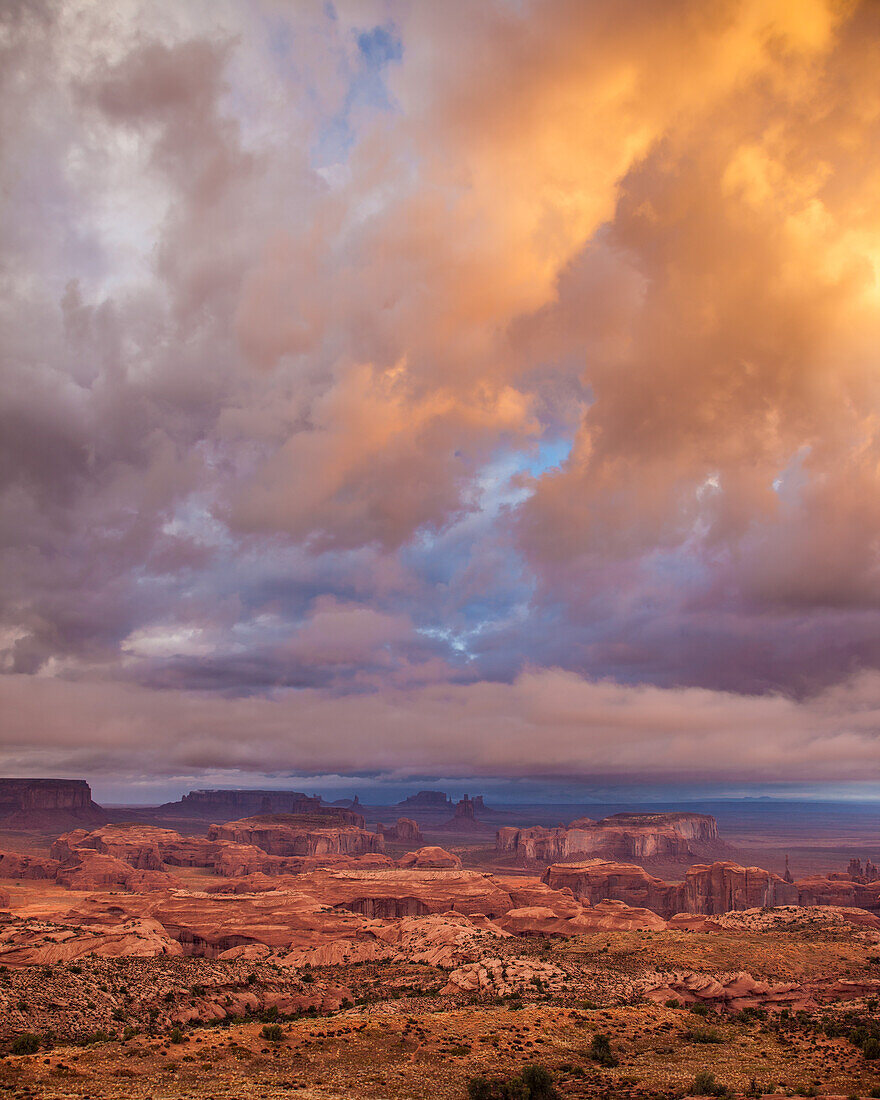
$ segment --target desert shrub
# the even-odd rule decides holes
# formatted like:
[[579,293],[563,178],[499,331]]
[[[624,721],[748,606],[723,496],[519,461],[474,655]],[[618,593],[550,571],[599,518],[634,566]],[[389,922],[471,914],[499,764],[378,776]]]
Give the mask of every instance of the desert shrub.
[[283,1031],[281,1025],[277,1024],[267,1024],[262,1027],[261,1032],[262,1037],[268,1041],[273,1042],[279,1042],[283,1037]]
[[686,1042],[708,1044],[715,1044],[723,1042],[723,1037],[720,1031],[716,1028],[709,1027],[701,1029],[688,1029],[682,1033],[682,1039]]
[[612,1050],[609,1037],[602,1033],[595,1033],[592,1039],[590,1051],[590,1057],[600,1065],[613,1068],[619,1064],[618,1060]]
[[558,1093],[554,1086],[552,1075],[543,1065],[529,1065],[522,1071],[522,1078],[529,1100],[556,1100]]
[[717,1081],[714,1074],[706,1070],[701,1070],[695,1076],[692,1088],[693,1095],[698,1096],[710,1096],[723,1097],[729,1094],[726,1087]]
[[40,1048],[40,1037],[31,1033],[23,1033],[14,1039],[11,1046],[11,1053],[15,1055],[27,1055],[36,1053]]
[[681,1008],[681,1002],[675,998],[671,998],[664,1002],[666,1007],[673,1009]]
[[524,1068],[521,1075],[509,1078],[489,1078],[478,1076],[469,1079],[467,1086],[469,1100],[559,1100],[559,1094],[554,1085],[552,1075],[544,1066],[532,1065]]
[[880,1040],[874,1036],[870,1036],[863,1041],[862,1050],[865,1059],[870,1060],[875,1060],[880,1058]]
[[180,1027],[175,1026],[170,1033],[170,1041],[175,1044],[179,1044],[184,1042],[184,1037]]
[[689,1011],[695,1015],[705,1017],[709,1015],[709,1009],[707,1005],[696,1003],[690,1006]]

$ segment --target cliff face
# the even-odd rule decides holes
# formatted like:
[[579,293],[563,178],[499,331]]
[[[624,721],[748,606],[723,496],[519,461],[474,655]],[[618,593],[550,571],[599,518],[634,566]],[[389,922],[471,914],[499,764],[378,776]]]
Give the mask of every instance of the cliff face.
[[38,778],[18,779],[0,779],[0,824],[8,828],[67,828],[76,823],[100,824],[106,821],[106,813],[92,800],[90,786],[84,780],[64,779],[42,779]]
[[712,915],[755,908],[798,904],[798,889],[794,884],[788,883],[780,876],[757,867],[745,868],[731,862],[717,862],[710,865],[695,865],[688,870],[685,882],[686,894],[684,911],[695,914]]
[[591,905],[607,900],[624,902],[628,905],[649,909],[663,917],[668,917],[682,909],[685,894],[683,885],[664,883],[638,866],[597,859],[569,864],[556,864],[548,868],[541,881],[555,890],[570,889],[576,898]]
[[231,789],[207,789],[191,791],[177,802],[164,804],[160,809],[166,813],[205,818],[215,821],[228,821],[259,814],[326,814],[334,816],[340,824],[350,824],[363,827],[364,820],[361,814],[355,810],[325,805],[319,797],[313,797],[301,792],[281,790]]
[[643,906],[667,918],[681,912],[698,915],[713,915],[756,908],[799,904],[799,887],[788,883],[780,876],[757,867],[745,868],[731,862],[720,861],[690,868],[683,884],[670,884],[652,876],[639,866],[594,859],[576,863],[551,865],[541,880],[555,890],[569,888],[577,898],[595,904],[603,900],[621,901],[631,906]]
[[212,825],[208,834],[209,841],[224,840],[256,847],[271,855],[284,856],[306,856],[332,854],[359,855],[384,851],[384,837],[355,826],[337,825],[334,818],[322,815],[280,815],[261,815],[236,821]]
[[685,860],[718,845],[718,830],[714,818],[702,814],[673,813],[669,814],[617,814],[597,822],[587,819],[580,819],[565,827],[550,830],[539,826],[524,829],[502,828],[496,834],[496,850],[511,854],[523,862],[551,862],[569,860],[583,855],[616,859],[650,859],[657,858]]

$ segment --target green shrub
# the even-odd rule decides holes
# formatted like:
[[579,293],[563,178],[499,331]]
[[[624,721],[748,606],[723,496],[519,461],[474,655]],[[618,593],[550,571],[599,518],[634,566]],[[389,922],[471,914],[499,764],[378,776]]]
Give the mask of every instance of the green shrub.
[[507,1079],[478,1076],[470,1078],[467,1085],[469,1100],[559,1100],[559,1094],[554,1085],[552,1075],[545,1067],[538,1065],[524,1067],[521,1075]]
[[692,1088],[693,1095],[698,1096],[710,1096],[723,1097],[728,1095],[728,1089],[717,1081],[714,1074],[706,1070],[701,1070],[695,1076]]
[[37,1053],[40,1048],[40,1037],[31,1033],[23,1033],[14,1039],[11,1046],[11,1053],[15,1055],[27,1055]]
[[264,1039],[271,1042],[279,1042],[283,1037],[283,1031],[281,1025],[277,1024],[267,1024],[262,1027],[261,1034]]
[[696,1003],[690,1006],[689,1011],[695,1015],[705,1017],[709,1015],[710,1009],[705,1005],[700,1003]]
[[721,1043],[724,1041],[721,1032],[715,1028],[709,1027],[702,1029],[688,1029],[682,1033],[682,1039],[686,1042],[694,1043],[713,1044]]
[[600,1065],[612,1068],[617,1066],[619,1062],[612,1050],[609,1037],[602,1033],[595,1033],[592,1039],[590,1051],[590,1057]]
[[873,1036],[870,1036],[863,1041],[862,1050],[865,1059],[870,1060],[875,1060],[880,1058],[880,1040]]
[[180,1044],[184,1042],[184,1038],[182,1030],[177,1026],[175,1026],[170,1033],[170,1041],[175,1044]]

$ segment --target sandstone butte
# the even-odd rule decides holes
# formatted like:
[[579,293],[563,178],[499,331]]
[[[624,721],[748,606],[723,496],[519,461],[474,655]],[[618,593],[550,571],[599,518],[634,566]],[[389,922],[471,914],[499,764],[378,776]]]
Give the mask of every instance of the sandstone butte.
[[722,849],[715,819],[709,815],[690,813],[659,813],[655,814],[616,814],[598,821],[582,818],[553,830],[538,826],[526,828],[500,828],[496,834],[496,850],[524,863],[549,863],[587,856],[617,859],[649,859],[689,860],[696,856],[718,854]]
[[322,854],[360,855],[384,851],[384,837],[354,825],[339,825],[328,815],[270,814],[256,816],[211,826],[208,832],[208,840],[226,840],[258,847],[270,855],[299,856]]
[[839,878],[812,877],[791,884],[780,876],[757,867],[746,868],[728,861],[694,865],[686,871],[684,883],[668,883],[651,875],[638,865],[595,859],[550,865],[541,880],[555,889],[569,888],[578,899],[591,904],[604,899],[620,900],[631,906],[643,906],[667,918],[676,914],[711,915],[771,906],[828,904],[880,912],[880,883],[861,884]]
[[22,779],[0,778],[0,826],[10,829],[57,829],[70,828],[78,824],[99,824],[106,821],[106,813],[91,799],[91,789],[84,780],[62,779]]

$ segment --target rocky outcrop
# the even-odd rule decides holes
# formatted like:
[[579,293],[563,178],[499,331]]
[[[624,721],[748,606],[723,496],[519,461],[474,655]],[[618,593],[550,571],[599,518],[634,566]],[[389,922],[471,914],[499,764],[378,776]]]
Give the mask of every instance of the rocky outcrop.
[[296,815],[280,814],[258,816],[211,826],[207,837],[212,841],[225,840],[256,847],[271,855],[288,856],[308,856],[333,854],[360,855],[384,850],[384,837],[355,826],[338,826],[326,815]]
[[567,916],[561,914],[558,907],[532,906],[513,909],[495,920],[498,926],[514,935],[558,935],[571,936],[599,931],[661,930],[667,928],[667,922],[651,910],[628,906],[620,901],[604,901],[590,907],[578,907],[579,911]]
[[606,900],[621,901],[628,905],[651,910],[662,917],[668,917],[684,908],[684,886],[667,883],[651,875],[639,866],[595,859],[567,864],[553,864],[545,873],[541,881],[555,889],[569,889],[576,898],[593,905]]
[[60,865],[55,877],[58,883],[71,889],[89,891],[120,887],[128,890],[144,892],[166,889],[183,885],[170,874],[161,870],[134,868],[130,863],[111,855],[88,849],[77,849],[71,857]]
[[0,851],[0,878],[37,880],[42,879],[54,879],[61,864],[56,859],[26,855],[15,852],[5,851]]
[[376,832],[383,836],[386,840],[396,843],[420,844],[424,841],[419,825],[412,819],[400,817],[394,826],[386,826],[379,823],[376,827]]
[[847,873],[852,880],[864,884],[869,884],[880,880],[880,871],[872,861],[868,859],[863,867],[860,859],[856,858],[852,858],[849,862]]
[[82,779],[48,779],[34,778],[22,779],[2,778],[0,782],[0,825],[9,829],[33,829],[46,830],[70,828],[77,824],[99,824],[107,820],[105,811],[92,800],[90,786]]
[[841,874],[826,876],[812,876],[799,880],[795,884],[797,895],[797,903],[803,906],[833,906],[854,907],[876,912],[880,912],[880,882],[862,883],[854,880],[848,875]]
[[717,823],[709,815],[682,813],[664,814],[625,814],[613,815],[598,822],[585,817],[553,830],[537,826],[523,829],[503,828],[496,833],[496,851],[514,856],[520,863],[568,861],[579,857],[598,857],[617,860],[633,859],[648,860],[661,858],[669,860],[685,860],[719,846]]
[[332,854],[309,856],[281,856],[271,855],[253,845],[247,845],[226,841],[217,841],[217,852],[213,866],[219,875],[237,879],[259,875],[268,877],[289,876],[309,872],[323,867],[344,868],[370,868],[393,867],[394,862],[382,853],[369,853],[365,855]]
[[50,966],[57,963],[69,963],[86,956],[107,957],[135,957],[178,956],[183,953],[181,946],[171,938],[161,924],[149,918],[130,918],[98,930],[74,927],[34,920],[7,918],[0,926],[0,965],[16,967],[34,965]]
[[688,869],[685,879],[685,902],[682,908],[689,913],[711,915],[762,907],[798,904],[798,889],[781,876],[757,867],[745,868],[733,862],[716,862],[708,865],[695,865]]
[[403,868],[428,869],[460,869],[462,865],[461,859],[457,856],[440,847],[429,846],[408,853],[399,860],[397,866]]
[[774,1009],[798,1009],[810,1007],[813,1003],[812,998],[799,983],[776,983],[759,980],[743,971],[733,973],[709,974],[685,970],[650,975],[640,982],[642,994],[648,1000],[660,1004],[672,999],[683,1005],[704,1004],[717,1010],[740,1011],[745,1008],[758,1007]]
[[569,888],[575,896],[592,904],[607,899],[647,908],[666,918],[678,913],[711,915],[758,907],[797,904],[798,889],[778,875],[759,868],[744,868],[735,863],[722,861],[688,868],[684,884],[671,884],[654,877],[637,865],[588,860],[569,864],[556,864],[547,869],[542,881],[556,889]]

